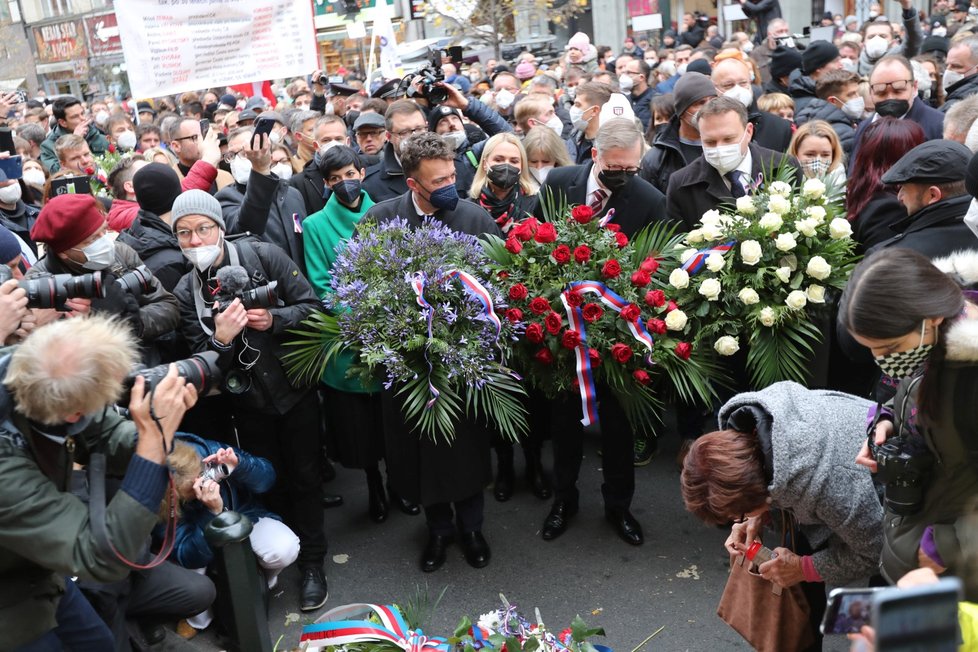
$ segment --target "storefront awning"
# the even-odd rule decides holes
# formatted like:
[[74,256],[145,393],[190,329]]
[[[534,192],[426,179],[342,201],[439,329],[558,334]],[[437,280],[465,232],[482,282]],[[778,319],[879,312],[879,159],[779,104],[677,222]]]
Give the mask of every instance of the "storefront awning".
[[0,88],[5,89],[10,89],[12,90],[24,85],[26,80],[25,78],[15,78],[13,79],[0,80]]

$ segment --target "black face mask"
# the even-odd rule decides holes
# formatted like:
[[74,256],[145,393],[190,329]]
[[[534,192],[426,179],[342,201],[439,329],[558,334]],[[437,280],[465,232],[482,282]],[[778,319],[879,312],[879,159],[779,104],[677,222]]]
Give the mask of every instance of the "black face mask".
[[492,184],[501,189],[507,190],[516,185],[520,177],[520,170],[514,166],[509,164],[500,164],[490,167],[488,174],[488,178]]
[[628,184],[630,178],[637,173],[624,170],[603,170],[599,173],[598,178],[604,186],[613,192],[621,189]]
[[878,115],[886,117],[894,117],[899,118],[906,114],[910,108],[910,104],[908,100],[894,99],[889,99],[875,104],[875,110]]
[[338,182],[331,187],[332,192],[337,195],[338,200],[345,205],[350,206],[354,205],[360,198],[361,194],[361,180],[357,179],[349,179]]

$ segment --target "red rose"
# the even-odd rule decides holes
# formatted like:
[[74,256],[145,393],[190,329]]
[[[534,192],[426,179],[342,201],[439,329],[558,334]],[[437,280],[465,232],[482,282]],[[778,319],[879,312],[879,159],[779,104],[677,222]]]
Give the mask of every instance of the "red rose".
[[523,314],[521,310],[517,308],[509,308],[505,314],[507,319],[512,323],[516,323],[522,320]]
[[620,232],[615,232],[615,239],[618,247],[623,248],[627,245],[629,241],[627,236],[619,231]]
[[516,301],[521,301],[525,299],[528,295],[528,289],[522,283],[518,283],[510,287],[509,294],[509,299]]
[[558,264],[566,264],[570,262],[571,256],[571,249],[566,245],[558,245],[551,254],[552,259]]
[[559,333],[562,326],[562,318],[557,312],[550,312],[545,318],[544,324],[548,332],[552,335],[556,335]]
[[640,269],[632,273],[631,278],[631,282],[634,286],[639,287],[644,287],[648,285],[651,281],[651,276],[646,272]]
[[641,270],[646,272],[650,275],[655,274],[659,267],[659,262],[653,257],[648,257],[641,263],[640,268]]
[[532,312],[538,315],[551,311],[551,306],[548,300],[542,297],[536,297],[530,302],[529,307]]
[[646,322],[647,329],[655,334],[661,335],[666,333],[667,328],[665,322],[659,319],[651,319]]
[[624,364],[628,362],[632,355],[632,349],[627,345],[623,343],[616,343],[611,348],[611,355],[618,363]]
[[535,352],[534,358],[540,363],[549,365],[553,363],[554,359],[552,354],[549,349],[543,348]]
[[544,338],[544,333],[542,325],[538,323],[530,323],[526,329],[526,338],[530,343],[538,344],[542,342]]
[[582,264],[586,263],[590,260],[591,254],[590,248],[585,245],[580,245],[574,249],[573,254],[575,262]]
[[90,176],[94,175],[96,171],[94,167],[88,167],[86,168],[85,169],[85,173]]
[[591,221],[594,215],[594,211],[588,205],[580,205],[572,208],[571,217],[580,224],[585,224]]
[[582,309],[583,319],[589,323],[593,323],[602,317],[603,313],[603,309],[599,304],[593,303],[585,304]]
[[108,152],[110,153],[114,153],[116,152],[116,148],[115,144],[111,143],[108,146]]
[[538,227],[534,236],[535,241],[542,244],[555,242],[557,236],[556,229],[552,223],[543,223]]
[[528,241],[532,238],[535,232],[537,221],[533,218],[529,218],[521,222],[512,229],[511,236],[523,242]]
[[629,322],[635,322],[641,315],[641,310],[636,304],[629,304],[621,310],[619,314],[621,318]]
[[615,278],[619,276],[621,272],[621,267],[617,260],[613,259],[610,259],[602,266],[601,273],[604,278]]
[[601,356],[598,350],[593,348],[588,348],[588,356],[592,366],[593,367],[601,366],[600,365],[602,361]]
[[692,351],[692,344],[685,342],[676,343],[675,352],[677,356],[684,360],[688,360],[690,358]]
[[575,291],[571,291],[566,293],[567,302],[570,306],[574,307],[578,307],[582,305],[584,301],[584,297],[582,293]]
[[657,308],[665,305],[666,301],[665,293],[661,290],[653,290],[646,293],[645,298],[645,302],[649,305]]
[[573,349],[579,346],[581,341],[580,333],[575,330],[567,330],[562,334],[561,343],[564,348]]
[[506,241],[505,246],[506,250],[513,254],[519,254],[523,247],[522,243],[518,239],[514,237],[509,237]]
[[497,273],[497,277],[502,280],[505,280],[509,278],[509,272],[508,272],[504,270]]
[[670,312],[679,308],[675,301],[669,300],[666,312]]
[[618,224],[614,223],[609,223],[605,225],[606,229],[613,232],[618,232],[620,231],[620,227]]
[[633,372],[633,377],[639,384],[644,385],[648,385],[651,381],[649,374],[645,371],[640,369]]

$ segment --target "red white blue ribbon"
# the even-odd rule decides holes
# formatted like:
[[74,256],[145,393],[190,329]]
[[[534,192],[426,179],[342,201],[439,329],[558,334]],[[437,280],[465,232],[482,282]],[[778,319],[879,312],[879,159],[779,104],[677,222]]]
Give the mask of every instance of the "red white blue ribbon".
[[697,273],[704,265],[708,257],[714,253],[720,254],[721,256],[731,250],[736,241],[730,241],[726,243],[717,245],[714,247],[701,250],[691,257],[682,265],[682,269],[686,271],[691,275]]
[[[444,637],[428,637],[420,630],[410,630],[397,608],[391,605],[378,605],[359,603],[341,606],[327,612],[314,623],[303,628],[300,640],[300,649],[312,652],[349,644],[383,642],[392,643],[406,652],[450,652],[449,642]],[[365,618],[375,617],[381,622],[374,622]]]

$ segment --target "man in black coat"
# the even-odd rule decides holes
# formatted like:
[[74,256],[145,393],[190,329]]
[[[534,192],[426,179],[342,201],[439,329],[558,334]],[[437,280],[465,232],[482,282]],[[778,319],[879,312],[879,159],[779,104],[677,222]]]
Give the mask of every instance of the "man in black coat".
[[795,114],[804,111],[809,104],[817,99],[816,86],[819,79],[830,71],[842,69],[841,58],[838,48],[832,43],[822,40],[817,40],[811,42],[801,55],[801,69],[791,73],[789,84],[789,93],[795,102]]
[[795,111],[795,123],[799,126],[813,120],[823,120],[830,124],[838,137],[844,152],[848,158],[855,145],[855,127],[862,118],[864,102],[859,90],[859,77],[854,73],[843,70],[829,72],[820,78],[816,85],[817,99],[813,100],[801,111]]
[[946,114],[950,108],[962,100],[978,93],[978,37],[972,36],[957,42],[948,51],[943,81],[946,95],[944,103],[939,110]]
[[704,155],[670,177],[667,193],[667,213],[669,218],[682,223],[685,230],[692,230],[705,212],[716,209],[722,204],[732,204],[737,197],[746,195],[747,187],[761,174],[768,176],[772,170],[784,165],[791,165],[795,170],[795,179],[801,179],[802,175],[796,161],[787,155],[760,147],[751,142],[754,128],[748,121],[747,111],[739,101],[726,97],[718,97],[709,101],[698,113],[697,122],[703,145]]
[[972,200],[965,187],[965,178],[972,153],[962,144],[948,140],[932,140],[919,145],[903,156],[882,178],[884,184],[901,186],[897,196],[908,212],[907,219],[892,225],[895,235],[872,250],[894,247],[909,248],[931,258],[943,257],[960,250],[978,248],[978,238],[963,221]]

